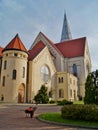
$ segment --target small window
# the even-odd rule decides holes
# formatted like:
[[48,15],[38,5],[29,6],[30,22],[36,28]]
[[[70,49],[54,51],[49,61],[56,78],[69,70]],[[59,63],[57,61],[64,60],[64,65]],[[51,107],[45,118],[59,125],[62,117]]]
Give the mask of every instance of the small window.
[[5,55],[8,56],[8,53]]
[[58,81],[60,84],[60,78],[59,76]]
[[63,84],[63,77],[61,77],[61,81]]
[[4,101],[4,95],[2,93],[1,97],[1,101]]
[[23,67],[23,79],[25,76],[25,67]]
[[70,89],[70,97],[72,97],[72,89]]
[[15,54],[13,55],[17,57],[19,55],[17,53],[13,53]]
[[63,89],[59,89],[59,98],[64,98],[64,93]]
[[14,68],[12,75],[12,79],[16,79],[16,76],[17,72]]
[[49,97],[52,98],[52,91],[49,91]]
[[73,75],[76,76],[77,76],[77,65],[75,64],[73,64]]
[[5,86],[5,76],[3,76],[2,82],[2,86]]
[[59,83],[63,83],[63,77],[59,77],[58,80]]
[[4,69],[6,69],[7,65],[7,61],[5,59],[4,64]]

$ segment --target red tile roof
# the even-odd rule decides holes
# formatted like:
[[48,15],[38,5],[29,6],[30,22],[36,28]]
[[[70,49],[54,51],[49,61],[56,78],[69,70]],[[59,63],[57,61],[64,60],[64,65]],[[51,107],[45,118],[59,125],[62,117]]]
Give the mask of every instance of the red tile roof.
[[2,56],[2,51],[3,49],[0,45],[0,59]]
[[85,45],[86,37],[82,37],[84,38],[75,39],[62,42],[55,44],[56,47],[60,50],[64,57],[69,58],[77,57],[82,56],[84,55]]
[[41,51],[45,46],[43,42],[41,41],[39,41],[32,49],[28,51],[29,53],[29,60],[31,60],[35,58]]
[[4,49],[3,51],[8,50],[12,50],[10,49],[14,50],[13,49],[22,51],[27,52],[27,50],[22,42],[19,37],[18,34],[10,41],[10,42]]

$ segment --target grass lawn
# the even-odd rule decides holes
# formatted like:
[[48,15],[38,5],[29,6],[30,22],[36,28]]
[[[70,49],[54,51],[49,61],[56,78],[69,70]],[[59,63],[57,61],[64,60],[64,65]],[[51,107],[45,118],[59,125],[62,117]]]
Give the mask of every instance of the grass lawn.
[[53,122],[61,123],[66,124],[68,124],[80,126],[86,126],[86,127],[88,126],[91,127],[89,126],[93,127],[97,127],[98,129],[98,122],[94,122],[82,121],[77,120],[76,122],[76,120],[72,120],[64,119],[62,118],[60,113],[47,113],[39,115],[39,118],[42,119]]
[[74,101],[73,104],[84,104],[84,101]]

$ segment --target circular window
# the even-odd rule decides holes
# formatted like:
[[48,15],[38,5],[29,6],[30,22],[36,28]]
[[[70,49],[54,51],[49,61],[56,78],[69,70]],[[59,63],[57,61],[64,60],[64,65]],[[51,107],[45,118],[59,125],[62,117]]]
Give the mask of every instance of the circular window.
[[49,68],[45,65],[41,67],[41,75],[42,79],[46,84],[50,78],[50,73]]

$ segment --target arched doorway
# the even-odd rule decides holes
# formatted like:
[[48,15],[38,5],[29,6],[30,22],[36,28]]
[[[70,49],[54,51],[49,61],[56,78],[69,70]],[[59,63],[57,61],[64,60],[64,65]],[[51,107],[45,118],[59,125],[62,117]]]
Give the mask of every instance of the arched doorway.
[[24,103],[25,90],[25,85],[23,83],[19,86],[18,91],[18,103]]

